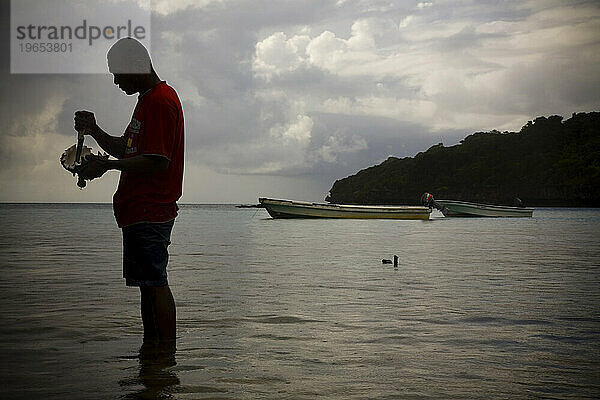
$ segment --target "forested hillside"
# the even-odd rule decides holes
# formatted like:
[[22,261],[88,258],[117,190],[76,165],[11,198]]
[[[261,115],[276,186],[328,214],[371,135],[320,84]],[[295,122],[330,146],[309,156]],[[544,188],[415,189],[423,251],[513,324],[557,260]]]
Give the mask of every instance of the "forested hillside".
[[511,204],[514,197],[519,197],[527,206],[600,206],[600,112],[574,114],[565,122],[561,116],[541,117],[529,122],[518,132],[480,132],[469,135],[457,145],[445,147],[440,143],[412,157],[400,158],[391,157],[382,163],[335,182],[326,200],[333,203],[364,204],[417,204],[422,193],[430,192],[438,199],[451,199],[498,204]]

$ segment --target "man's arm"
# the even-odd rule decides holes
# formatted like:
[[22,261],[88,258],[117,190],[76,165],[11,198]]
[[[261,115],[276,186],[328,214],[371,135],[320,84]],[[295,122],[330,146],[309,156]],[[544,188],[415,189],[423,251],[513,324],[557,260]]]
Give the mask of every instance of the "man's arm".
[[103,150],[114,157],[119,159],[123,158],[126,145],[124,137],[118,137],[112,136],[105,132],[97,125],[94,114],[88,111],[77,111],[74,118],[75,124],[75,130],[92,136]]
[[168,158],[157,155],[140,155],[124,159],[110,160],[101,156],[89,155],[86,158],[87,162],[82,170],[78,173],[81,178],[89,180],[97,178],[103,175],[107,171],[112,169],[132,173],[151,174],[163,171],[167,169],[170,162]]
[[96,141],[101,148],[106,152],[114,157],[118,159],[122,159],[125,153],[126,142],[124,136],[118,137],[112,136],[108,134],[96,125],[95,129],[93,128],[88,132]]
[[150,174],[166,170],[169,165],[169,161],[166,157],[155,155],[140,155],[125,159],[111,160],[106,160],[106,166],[107,170],[113,169],[116,170],[134,173],[145,173]]

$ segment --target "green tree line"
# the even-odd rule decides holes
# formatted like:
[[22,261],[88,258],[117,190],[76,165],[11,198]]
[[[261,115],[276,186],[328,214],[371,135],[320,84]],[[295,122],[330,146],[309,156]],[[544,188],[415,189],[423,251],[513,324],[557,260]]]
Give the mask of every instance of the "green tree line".
[[356,174],[339,180],[334,183],[326,200],[333,203],[360,204],[417,204],[422,193],[431,192],[435,198],[510,205],[516,196],[529,206],[600,206],[600,112],[575,113],[565,122],[561,116],[539,117],[529,122],[518,132],[479,132],[469,135],[457,145],[446,147],[440,143],[412,157],[400,158],[390,157],[381,164],[362,170]]

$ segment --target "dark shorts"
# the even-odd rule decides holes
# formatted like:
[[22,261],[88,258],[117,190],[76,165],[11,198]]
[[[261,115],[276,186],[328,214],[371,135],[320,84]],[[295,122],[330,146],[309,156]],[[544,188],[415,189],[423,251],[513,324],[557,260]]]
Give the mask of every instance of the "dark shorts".
[[166,267],[167,267],[169,255],[167,249],[170,243],[170,237],[174,220],[162,223],[146,222],[126,226],[122,228],[123,236],[123,276],[126,280],[126,286],[151,286],[155,287],[168,285],[167,274]]

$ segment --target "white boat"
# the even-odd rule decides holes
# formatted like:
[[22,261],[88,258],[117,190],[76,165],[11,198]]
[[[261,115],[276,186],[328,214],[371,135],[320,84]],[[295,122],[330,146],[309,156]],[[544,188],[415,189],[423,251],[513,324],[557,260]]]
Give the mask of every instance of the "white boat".
[[533,212],[532,208],[506,206],[490,205],[451,200],[435,200],[443,207],[439,210],[447,217],[532,217]]
[[265,198],[259,198],[260,205],[265,208],[272,218],[342,218],[365,219],[405,219],[409,220],[416,219],[424,220],[428,219],[431,211],[430,207],[418,206],[375,206],[353,205],[329,204],[316,203],[301,201],[288,200]]

